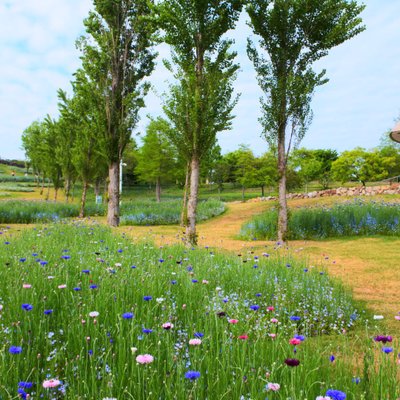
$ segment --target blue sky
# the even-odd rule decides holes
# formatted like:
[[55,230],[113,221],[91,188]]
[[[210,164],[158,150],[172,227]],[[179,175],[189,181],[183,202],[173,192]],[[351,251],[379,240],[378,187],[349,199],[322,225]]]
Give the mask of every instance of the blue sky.
[[[314,115],[313,122],[301,145],[308,148],[329,148],[341,151],[360,146],[370,149],[377,146],[381,135],[394,126],[394,121],[400,114],[400,31],[399,27],[400,5],[399,0],[364,0],[367,7],[362,16],[368,30],[333,50],[314,66],[316,70],[325,68],[330,82],[317,90],[312,103]],[[73,72],[79,67],[79,53],[75,48],[75,40],[83,31],[83,21],[91,7],[91,0],[0,0],[0,56],[0,158],[24,158],[20,140],[23,130],[35,120],[43,118],[47,114],[57,116],[57,88],[69,91]],[[243,14],[236,29],[229,36],[235,38],[235,48],[241,68],[235,86],[241,97],[235,111],[233,130],[219,134],[219,141],[224,153],[237,149],[239,144],[248,144],[257,155],[267,150],[266,141],[261,137],[262,129],[258,121],[260,114],[259,99],[262,94],[257,84],[254,70],[245,52],[246,38],[252,33],[246,25],[246,15]],[[168,56],[169,51],[166,45],[159,48],[160,55],[158,66],[151,78],[154,89],[147,98],[147,107],[141,113],[142,119],[134,133],[144,132],[148,114],[155,116],[161,114],[161,95],[166,89],[166,83],[170,76],[161,63],[161,58]]]

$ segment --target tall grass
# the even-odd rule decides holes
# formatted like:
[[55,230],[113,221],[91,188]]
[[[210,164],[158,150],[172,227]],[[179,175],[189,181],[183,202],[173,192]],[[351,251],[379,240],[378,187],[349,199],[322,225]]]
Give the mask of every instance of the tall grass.
[[[357,199],[350,202],[340,203],[330,206],[296,209],[291,211],[289,219],[288,238],[293,240],[300,239],[319,239],[333,237],[385,235],[396,236],[400,236],[400,210],[399,205],[395,203],[379,202],[367,202],[363,200]],[[265,239],[272,240],[276,239],[277,233],[277,210],[272,210],[262,215],[254,217],[251,221],[242,226],[239,237],[249,239]]]
[[[36,201],[5,201],[0,203],[0,223],[32,223],[56,221],[60,219],[72,217],[77,217],[79,213],[79,208],[78,204],[71,204]],[[181,200],[170,200],[159,203],[148,200],[142,200],[140,201],[123,201],[121,207],[121,223],[125,225],[155,225],[178,224],[180,220],[181,204]],[[225,205],[221,202],[217,200],[209,200],[198,202],[197,221],[202,221],[213,217],[219,215],[225,211]],[[98,215],[102,216],[106,214],[106,208],[103,204],[88,203],[85,209],[86,215],[91,216]]]
[[[348,400],[396,398],[400,395],[396,382],[395,352],[386,355],[372,338],[348,333],[365,323],[366,314],[352,300],[350,293],[319,269],[308,269],[304,263],[263,254],[234,257],[218,255],[209,249],[189,250],[182,247],[159,248],[150,243],[133,246],[124,235],[113,238],[107,229],[93,226],[60,224],[24,232],[21,237],[8,239],[0,246],[0,264],[3,269],[0,290],[1,320],[0,397],[4,399],[16,398],[19,382],[31,383],[32,387],[22,389],[36,398],[57,399],[163,399],[274,399],[313,400],[330,388],[346,392]],[[45,390],[42,383],[51,378],[61,381],[57,387]],[[136,356],[150,354],[154,358],[150,364],[141,365]],[[294,358],[300,361],[299,367],[289,367],[283,361]],[[279,383],[280,391],[267,391],[268,383]],[[300,335],[298,346],[288,344],[293,335]],[[193,380],[186,378],[188,371],[195,371]],[[362,379],[359,384],[352,380],[354,376]],[[17,354],[12,346],[20,347],[21,353]],[[365,352],[368,356],[364,362],[361,355]]]

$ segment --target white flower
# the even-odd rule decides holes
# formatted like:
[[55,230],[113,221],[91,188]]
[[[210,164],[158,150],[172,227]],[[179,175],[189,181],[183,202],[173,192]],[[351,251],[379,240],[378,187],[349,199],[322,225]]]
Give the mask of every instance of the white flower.
[[384,316],[382,315],[374,315],[373,318],[375,320],[380,320],[384,319]]
[[157,298],[156,301],[159,305],[161,303],[166,300],[163,298]]
[[99,312],[95,311],[91,311],[93,312],[89,312],[89,316],[93,318],[95,318],[99,316]]

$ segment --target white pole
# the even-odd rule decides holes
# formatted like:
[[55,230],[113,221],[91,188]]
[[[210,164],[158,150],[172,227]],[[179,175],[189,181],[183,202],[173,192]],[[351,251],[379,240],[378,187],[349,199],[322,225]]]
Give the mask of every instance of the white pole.
[[122,176],[123,170],[122,172],[123,166],[124,165],[122,160],[121,158],[120,163],[120,167],[119,184],[119,191],[121,195],[122,191]]

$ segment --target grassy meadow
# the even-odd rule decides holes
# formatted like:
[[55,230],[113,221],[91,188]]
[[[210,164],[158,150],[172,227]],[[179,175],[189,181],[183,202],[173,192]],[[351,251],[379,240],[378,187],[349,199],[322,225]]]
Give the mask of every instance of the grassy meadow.
[[[395,399],[399,397],[399,346],[396,334],[400,316],[396,311],[396,267],[399,254],[394,239],[385,232],[379,237],[360,230],[351,236],[322,239],[324,235],[311,235],[312,240],[301,237],[287,248],[261,238],[249,242],[236,238],[241,226],[258,213],[262,219],[274,208],[274,202],[241,202],[241,189],[227,186],[220,194],[215,186],[202,186],[199,225],[200,248],[192,249],[173,244],[179,242],[180,189],[164,188],[161,204],[156,204],[152,188],[140,187],[124,189],[122,200],[122,227],[111,230],[103,226],[104,205],[95,205],[93,193],[89,195],[87,213],[93,217],[77,221],[79,187],[72,203],[46,201],[20,170],[14,183],[7,179],[1,184],[21,188],[19,192],[0,190],[0,259],[2,284],[0,288],[0,399],[33,398],[56,399],[151,399],[204,400],[208,399],[271,400],[361,399],[370,400]],[[379,197],[372,203],[351,200],[339,206],[334,198],[290,200],[291,218],[311,227],[332,227],[332,217],[345,226],[360,226],[359,221],[367,219],[369,226],[377,226],[380,217],[372,213],[385,202],[384,211],[379,211],[381,218],[397,218],[396,197]],[[339,211],[348,206],[362,208],[354,211],[356,216]],[[260,191],[256,188],[246,194],[247,198],[257,197]],[[323,214],[316,218],[307,213]]]
[[20,233],[4,229],[1,256],[3,286],[0,291],[2,352],[0,375],[9,377],[0,386],[0,398],[16,398],[18,394],[49,398],[152,399],[315,399],[331,390],[346,393],[348,399],[395,398],[400,394],[397,384],[397,350],[389,338],[382,339],[383,332],[361,304],[355,303],[349,291],[339,282],[330,278],[324,268],[312,267],[291,257],[283,258],[277,253],[253,253],[248,258],[218,254],[212,249],[189,249],[177,246],[160,247],[146,242],[132,244],[126,235],[116,235],[102,225],[79,223],[59,223],[28,229]]

